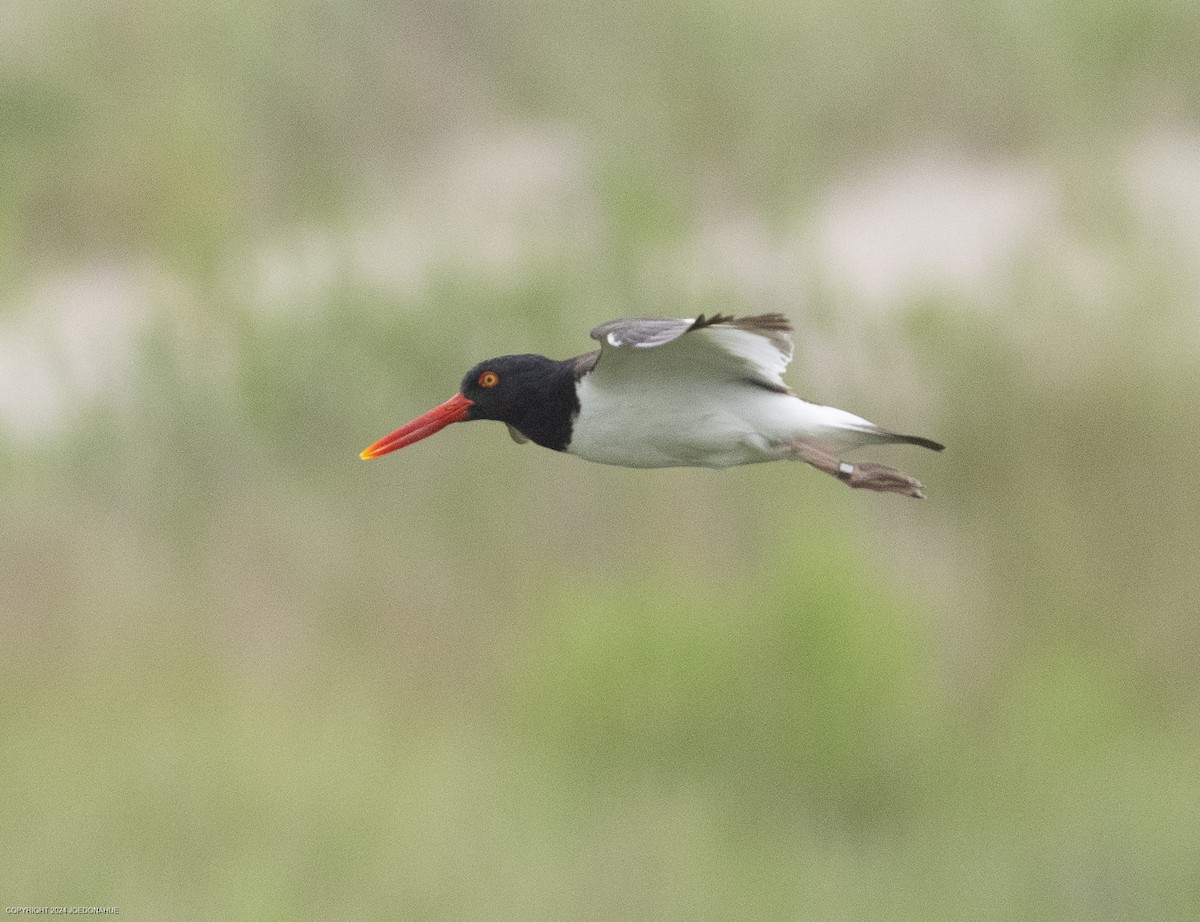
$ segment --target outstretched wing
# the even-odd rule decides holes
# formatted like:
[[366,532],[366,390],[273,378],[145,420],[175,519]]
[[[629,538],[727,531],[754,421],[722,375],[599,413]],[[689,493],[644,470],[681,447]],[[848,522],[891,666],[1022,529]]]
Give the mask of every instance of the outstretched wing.
[[778,312],[739,318],[718,314],[708,319],[703,315],[693,319],[622,319],[604,323],[592,331],[591,336],[601,343],[600,355],[590,373],[597,382],[616,376],[666,379],[684,377],[747,382],[772,390],[790,392],[781,377],[793,357],[792,328],[787,318]]

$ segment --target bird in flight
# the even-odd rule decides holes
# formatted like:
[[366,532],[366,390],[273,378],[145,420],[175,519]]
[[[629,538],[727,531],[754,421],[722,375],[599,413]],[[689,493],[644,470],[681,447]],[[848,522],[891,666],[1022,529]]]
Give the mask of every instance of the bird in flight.
[[594,462],[636,468],[689,466],[717,468],[777,460],[800,460],[855,488],[923,498],[923,487],[917,479],[879,463],[841,461],[841,454],[864,446],[903,443],[940,451],[945,447],[928,438],[891,432],[847,411],[802,400],[783,382],[782,375],[793,356],[792,325],[783,314],[770,313],[740,318],[720,314],[682,319],[621,319],[604,323],[591,332],[601,349],[561,361],[534,354],[507,355],[481,362],[467,372],[455,396],[363,450],[360,457],[369,460],[420,441],[452,423],[484,419],[505,422],[514,441],[534,443]]

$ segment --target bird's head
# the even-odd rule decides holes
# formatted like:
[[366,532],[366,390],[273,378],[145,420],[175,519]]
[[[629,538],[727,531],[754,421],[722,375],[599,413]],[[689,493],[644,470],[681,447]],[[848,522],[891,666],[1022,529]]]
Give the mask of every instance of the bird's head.
[[480,362],[465,374],[457,394],[406,425],[375,442],[361,453],[362,459],[372,459],[412,444],[435,433],[451,423],[485,419],[516,424],[544,391],[549,369],[558,364],[540,355],[507,355]]

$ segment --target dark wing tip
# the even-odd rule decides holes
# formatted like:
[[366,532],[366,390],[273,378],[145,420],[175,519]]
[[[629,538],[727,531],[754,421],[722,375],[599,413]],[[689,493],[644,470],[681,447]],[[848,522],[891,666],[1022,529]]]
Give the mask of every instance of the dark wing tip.
[[793,327],[791,321],[786,315],[776,312],[760,314],[741,319],[738,323],[748,329],[754,329],[766,332],[793,332]]
[[710,317],[702,313],[681,330],[677,325],[688,322],[683,320],[661,318],[626,318],[608,321],[594,328],[589,335],[593,339],[603,342],[609,333],[618,332],[630,336],[630,342],[637,342],[639,336],[645,336],[675,327],[676,335],[718,325],[728,325],[751,332],[766,334],[777,332],[793,333],[791,321],[782,313],[774,312],[737,318],[733,315],[717,312]]
[[709,318],[703,314],[699,315],[687,331],[691,331],[719,324],[727,324],[751,332],[763,333],[782,332],[790,333],[794,330],[788,317],[778,311],[762,314],[738,318],[734,316],[718,313]]
[[701,312],[688,329],[687,332],[719,324],[726,324],[734,322],[735,318],[731,315],[725,315],[720,313],[714,314],[710,319]]

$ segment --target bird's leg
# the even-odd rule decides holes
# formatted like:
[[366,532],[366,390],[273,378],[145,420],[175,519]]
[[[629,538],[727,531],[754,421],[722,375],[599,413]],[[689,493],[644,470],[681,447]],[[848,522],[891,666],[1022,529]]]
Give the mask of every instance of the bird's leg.
[[852,488],[895,493],[916,498],[924,498],[923,488],[918,480],[890,467],[871,462],[852,463],[841,461],[826,449],[811,441],[798,439],[787,443],[787,454],[791,459],[802,461],[842,481]]

